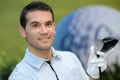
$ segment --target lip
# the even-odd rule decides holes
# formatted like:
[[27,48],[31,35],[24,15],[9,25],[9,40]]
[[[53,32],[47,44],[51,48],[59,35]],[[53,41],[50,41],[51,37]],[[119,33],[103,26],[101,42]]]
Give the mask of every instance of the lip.
[[37,40],[43,41],[47,41],[51,38],[49,37],[42,37]]
[[39,40],[42,39],[49,39],[51,37],[40,37]]

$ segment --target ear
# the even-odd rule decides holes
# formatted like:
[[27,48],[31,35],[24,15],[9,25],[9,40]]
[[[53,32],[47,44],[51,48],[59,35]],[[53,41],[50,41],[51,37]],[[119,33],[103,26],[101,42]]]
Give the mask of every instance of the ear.
[[26,34],[25,30],[21,25],[19,28],[19,32],[22,37],[25,38],[26,38]]

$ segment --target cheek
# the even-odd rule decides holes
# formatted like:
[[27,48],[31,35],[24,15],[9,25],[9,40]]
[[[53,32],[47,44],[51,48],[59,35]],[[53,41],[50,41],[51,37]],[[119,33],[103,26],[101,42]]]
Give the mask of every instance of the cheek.
[[55,30],[51,30],[51,36],[55,37],[54,36],[55,34]]
[[33,31],[29,31],[26,33],[26,37],[29,41],[29,38],[31,40],[35,39],[36,35]]
[[52,35],[55,35],[56,31],[55,33],[55,28],[53,28],[50,30]]

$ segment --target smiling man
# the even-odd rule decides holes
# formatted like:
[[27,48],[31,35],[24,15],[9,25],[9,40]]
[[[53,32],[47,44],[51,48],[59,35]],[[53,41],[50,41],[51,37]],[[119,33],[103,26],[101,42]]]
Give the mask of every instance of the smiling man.
[[31,53],[33,53],[38,56],[43,58],[51,60],[51,56],[49,56],[48,55],[49,52],[49,55],[53,55],[51,53],[51,47],[54,39],[55,29],[55,25],[52,18],[52,14],[48,11],[37,10],[35,11],[31,11],[27,13],[26,17],[27,23],[25,29],[22,27],[20,27],[20,30],[19,30],[23,38],[24,37],[28,43],[28,46]]
[[[21,62],[17,64],[15,68],[9,77],[9,80],[88,80],[90,79],[86,72],[83,68],[80,62],[76,56],[72,53],[67,51],[61,51],[55,50],[52,46],[54,39],[55,33],[55,29],[54,16],[53,12],[51,8],[48,4],[39,1],[37,2],[32,2],[23,8],[23,9],[20,16],[20,26],[19,31],[21,35],[26,41],[28,45],[25,55]],[[102,54],[105,54],[101,52],[96,53],[99,54],[101,58],[100,59],[96,57],[94,47],[92,47],[91,50],[90,55],[91,53],[88,63],[88,67],[87,71],[90,76],[95,79],[99,78],[99,74],[98,67],[102,67],[101,68],[103,72],[106,68],[106,60],[105,62],[106,57]],[[99,63],[103,65],[95,66],[99,64]],[[92,60],[92,64],[91,62]]]

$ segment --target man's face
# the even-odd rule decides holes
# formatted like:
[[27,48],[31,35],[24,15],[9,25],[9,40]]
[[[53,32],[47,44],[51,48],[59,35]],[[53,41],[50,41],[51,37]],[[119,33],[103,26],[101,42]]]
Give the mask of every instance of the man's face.
[[26,27],[24,30],[21,26],[20,34],[21,32],[22,37],[24,37],[28,43],[28,45],[30,49],[35,51],[36,50],[45,50],[50,49],[54,40],[55,29],[55,25],[52,18],[52,14],[48,11],[44,11],[36,10],[37,11],[32,11],[27,13],[26,18],[27,22],[26,23]]

